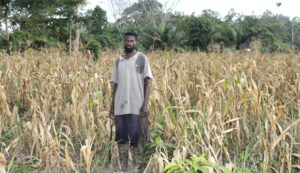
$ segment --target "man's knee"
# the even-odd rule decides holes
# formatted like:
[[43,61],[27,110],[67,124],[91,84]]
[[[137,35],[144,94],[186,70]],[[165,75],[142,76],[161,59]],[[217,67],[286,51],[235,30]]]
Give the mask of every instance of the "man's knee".
[[115,118],[115,125],[116,129],[115,140],[118,144],[125,144],[129,142],[128,138],[128,134],[126,133],[128,133],[126,129],[126,124],[124,122],[124,117],[119,116]]
[[123,134],[120,134],[116,133],[115,140],[118,144],[127,144],[129,141],[127,136]]
[[139,138],[138,134],[137,136],[135,135],[131,137],[133,138],[130,139],[130,146],[134,147],[138,147]]
[[130,128],[128,129],[130,137],[130,143],[132,147],[137,147],[138,145],[140,133],[140,119],[139,115],[131,115],[132,117],[131,116]]

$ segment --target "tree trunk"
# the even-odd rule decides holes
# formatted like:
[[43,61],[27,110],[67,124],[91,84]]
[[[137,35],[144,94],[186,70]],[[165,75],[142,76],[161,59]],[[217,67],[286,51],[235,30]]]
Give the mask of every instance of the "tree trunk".
[[72,25],[71,27],[72,23],[70,20],[69,29],[69,56],[71,56],[72,50]]
[[7,41],[9,41],[9,37],[8,24],[8,20],[6,16],[5,18],[5,33]]
[[77,23],[75,25],[75,38],[73,44],[73,48],[74,50],[73,51],[75,54],[78,53],[79,49],[80,39],[80,25],[81,24]]
[[5,35],[7,42],[7,53],[10,54],[11,54],[12,50],[12,44],[10,40],[9,32],[8,25],[8,17],[6,16],[4,20],[6,21],[4,21],[5,23]]

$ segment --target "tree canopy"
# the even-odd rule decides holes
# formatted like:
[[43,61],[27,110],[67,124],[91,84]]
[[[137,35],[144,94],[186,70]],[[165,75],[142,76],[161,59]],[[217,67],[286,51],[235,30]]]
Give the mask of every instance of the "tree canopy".
[[20,51],[28,48],[39,49],[46,47],[59,47],[70,51],[78,49],[78,45],[81,49],[87,48],[90,43],[99,44],[100,49],[120,47],[124,32],[130,30],[137,31],[139,35],[140,48],[145,50],[150,49],[157,49],[162,50],[171,49],[180,50],[184,49],[189,50],[197,50],[208,51],[211,44],[219,44],[229,49],[243,49],[251,47],[251,42],[256,41],[261,42],[261,50],[265,52],[272,52],[276,51],[287,52],[300,50],[300,22],[299,18],[295,18],[291,19],[286,16],[277,14],[267,11],[262,16],[248,16],[239,14],[232,9],[228,13],[224,18],[220,18],[217,12],[209,10],[204,10],[201,15],[185,15],[178,13],[163,12],[163,6],[158,0],[140,0],[125,8],[120,18],[113,23],[107,21],[106,11],[99,6],[80,14],[80,8],[85,6],[85,0],[5,0],[1,0],[0,13],[1,18],[0,41],[0,48],[12,51]]

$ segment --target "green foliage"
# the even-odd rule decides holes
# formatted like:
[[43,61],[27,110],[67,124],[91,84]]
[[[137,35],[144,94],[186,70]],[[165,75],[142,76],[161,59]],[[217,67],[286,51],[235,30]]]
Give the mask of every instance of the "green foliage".
[[9,45],[12,45],[12,50],[22,50],[30,47],[38,50],[44,47],[51,47],[63,44],[70,49],[70,41],[73,41],[75,37],[75,31],[81,30],[82,44],[85,45],[93,39],[98,42],[103,47],[118,49],[123,47],[123,33],[130,30],[138,32],[139,36],[139,50],[181,50],[183,49],[208,51],[208,46],[217,43],[227,48],[241,49],[250,48],[250,43],[254,41],[260,41],[262,52],[272,52],[276,51],[287,52],[300,50],[300,20],[296,17],[292,19],[282,15],[274,15],[270,11],[266,11],[262,16],[246,16],[238,14],[232,9],[225,18],[221,19],[216,11],[204,10],[201,15],[185,15],[163,11],[163,4],[156,0],[142,0],[135,3],[125,9],[119,19],[114,23],[108,23],[105,11],[99,5],[83,14],[79,13],[79,8],[85,4],[85,0],[49,0],[45,1],[41,0],[1,0],[1,5],[0,12],[2,28],[8,24],[12,30],[10,35],[4,31],[1,32],[0,43],[0,48],[5,49],[10,49]]
[[167,24],[164,29],[161,37],[163,41],[163,49],[167,49],[168,50],[173,49],[184,48],[186,43],[188,42],[188,41],[185,35],[185,32],[183,31],[177,30],[179,29],[175,26],[171,24]]
[[193,50],[199,49],[204,50],[206,50],[211,41],[211,37],[213,29],[212,23],[211,22],[208,17],[203,16],[197,17],[193,15],[187,18],[187,24],[186,26],[187,32],[189,39],[189,44]]
[[235,45],[235,33],[234,29],[229,22],[219,22],[215,24],[214,31],[211,38],[213,43],[222,43],[228,47]]
[[33,156],[22,160],[15,158],[13,158],[7,168],[8,172],[14,172],[25,173],[29,173],[33,172],[40,166],[39,159]]
[[22,31],[23,30],[19,31],[16,31],[11,34],[10,40],[12,43],[12,49],[15,50],[23,50],[28,47],[29,47],[29,42],[33,40],[33,35],[30,33],[26,31]]
[[90,40],[92,41],[88,42],[86,49],[86,50],[90,50],[93,54],[93,57],[96,61],[100,56],[100,46],[99,42],[95,40]]
[[4,35],[0,34],[0,49],[7,49],[8,45],[8,42]]
[[17,50],[23,49],[31,46],[36,49],[53,46],[58,42],[63,42],[67,45],[70,40],[69,38],[73,35],[68,31],[72,30],[72,26],[73,22],[77,22],[82,19],[77,15],[77,11],[79,6],[84,3],[84,0],[47,0],[49,1],[37,0],[33,1],[13,0],[13,9],[11,21],[12,25],[16,29],[13,33],[13,38],[9,41],[12,41],[15,49],[17,46]]
[[[9,16],[10,14],[10,10],[11,12],[10,8],[12,1],[13,0],[0,0],[0,20],[2,23],[2,19],[6,20]],[[1,27],[1,23],[0,25]]]
[[170,163],[165,167],[165,173],[182,172],[196,173],[200,172],[204,173],[208,173],[210,168],[213,168],[224,173],[232,173],[229,169],[224,166],[220,166],[209,162],[207,156],[204,154],[198,156],[195,155],[190,159],[177,160],[174,164],[174,162]]
[[150,22],[150,23],[155,25],[157,20],[160,21],[163,13],[162,10],[163,5],[159,2],[156,0],[143,0],[135,3],[131,6],[127,8],[123,11],[121,19],[120,18],[119,22],[124,23],[130,22],[131,21],[139,23],[140,22],[145,23],[145,21]]
[[235,26],[236,38],[236,48],[239,49],[244,49],[249,47],[250,46],[250,42],[256,37],[258,36],[258,29],[257,25],[258,23],[258,19],[254,16],[243,16],[239,18],[238,21],[237,25]]
[[106,12],[101,8],[98,6],[97,6],[92,10],[87,11],[86,15],[83,19],[84,28],[86,31],[81,34],[82,40],[84,44],[87,44],[89,41],[94,40],[100,43],[102,47],[110,47],[113,45],[112,40],[108,33],[108,24],[106,16]]
[[42,48],[48,47],[48,41],[45,39],[40,39],[38,38],[36,39],[32,42],[31,47],[37,50],[40,50]]
[[105,11],[97,5],[93,10],[89,10],[86,15],[84,19],[84,24],[86,28],[88,33],[90,34],[97,35],[102,35],[105,30],[106,24],[107,26],[106,12],[107,11]]

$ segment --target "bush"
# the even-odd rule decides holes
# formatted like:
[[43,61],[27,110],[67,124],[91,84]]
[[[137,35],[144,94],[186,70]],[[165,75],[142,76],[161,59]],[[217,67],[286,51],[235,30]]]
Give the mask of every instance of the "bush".
[[99,42],[95,40],[91,40],[91,41],[87,43],[86,50],[90,50],[93,54],[93,59],[96,60],[99,58],[100,54],[100,44]]

